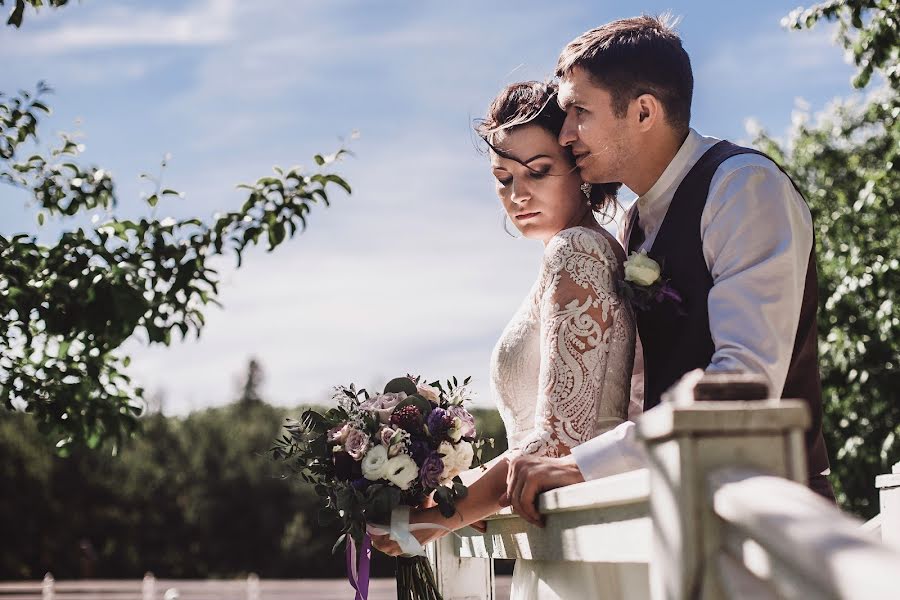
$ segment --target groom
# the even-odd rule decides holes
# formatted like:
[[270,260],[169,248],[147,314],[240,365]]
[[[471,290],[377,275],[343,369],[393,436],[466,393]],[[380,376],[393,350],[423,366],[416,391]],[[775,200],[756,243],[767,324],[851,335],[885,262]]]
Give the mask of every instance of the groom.
[[[615,21],[585,33],[567,45],[558,60],[556,74],[560,79],[559,104],[568,113],[558,142],[571,148],[584,181],[595,183],[622,182],[639,196],[626,214],[620,240],[629,251],[645,251],[664,267],[662,273],[683,299],[679,305],[668,299],[636,314],[639,335],[633,391],[642,394],[644,411],[659,404],[662,393],[689,371],[754,373],[766,377],[772,396],[807,400],[813,422],[806,436],[810,488],[824,496],[833,497],[826,475],[829,467],[822,434],[822,397],[818,371],[816,330],[817,286],[812,223],[808,206],[789,178],[774,162],[756,151],[698,134],[690,125],[693,79],[690,60],[678,36],[664,19],[645,16]],[[574,449],[572,456],[559,459],[520,457],[509,467],[508,501],[528,521],[539,522],[533,499],[541,491],[587,479],[600,477],[641,466],[639,451],[630,422]]]

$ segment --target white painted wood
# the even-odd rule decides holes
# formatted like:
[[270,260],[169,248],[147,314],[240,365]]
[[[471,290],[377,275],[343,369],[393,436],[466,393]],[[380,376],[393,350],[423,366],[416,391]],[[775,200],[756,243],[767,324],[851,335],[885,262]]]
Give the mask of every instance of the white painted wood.
[[646,563],[649,557],[650,523],[648,511],[649,487],[649,474],[646,468],[602,479],[582,483],[546,492],[539,497],[539,508],[545,519],[545,528],[534,527],[506,508],[487,520],[487,532],[483,535],[471,529],[460,532],[459,555],[465,557],[515,558],[534,560],[559,560],[593,562],[635,562]]
[[[438,589],[444,600],[495,600],[495,584],[493,562],[491,558],[477,558],[460,556],[458,549],[459,541],[454,535],[447,535],[426,546],[426,552],[433,569]],[[458,532],[464,534],[477,531],[467,527]]]
[[792,429],[804,430],[809,424],[808,410],[804,402],[793,400],[776,400],[736,401],[722,402],[700,401],[689,404],[662,404],[643,414],[638,421],[638,429],[645,440],[657,440],[672,436],[676,432],[683,435],[688,433],[722,435],[733,433],[760,432],[782,432]]
[[[801,484],[745,468],[727,467],[710,475],[710,491],[715,514],[755,542],[771,557],[771,564],[785,567],[783,573],[790,573],[794,580],[806,582],[826,592],[827,596],[850,599],[894,598],[897,593],[897,584],[889,574],[900,573],[900,553],[878,542],[860,529],[861,522],[845,514]],[[773,583],[778,581],[778,571],[772,571]]]
[[[719,521],[711,512],[705,491],[706,477],[710,471],[725,465],[750,465],[790,478],[805,476],[805,458],[797,448],[798,432],[802,432],[809,422],[808,409],[804,403],[797,401],[763,400],[694,401],[694,391],[698,378],[689,374],[666,393],[667,401],[644,414],[637,424],[637,435],[643,442],[650,460],[651,512],[654,536],[651,563],[651,588],[654,598],[667,599],[698,598],[719,598],[725,595],[715,568],[721,548]],[[716,386],[707,382],[704,393],[708,397],[716,397]],[[722,393],[722,397],[735,397],[727,388]],[[727,377],[719,377],[719,384],[727,386]]]
[[45,575],[42,582],[42,600],[54,600],[54,579],[51,573],[47,572]]
[[[803,600],[811,598],[833,598],[833,594],[816,586],[814,582],[805,579],[788,565],[773,557],[759,544],[734,527],[726,523],[721,528],[721,541],[723,545],[720,555],[734,558],[744,569],[758,580],[764,582],[776,593],[779,598]],[[721,574],[722,587],[726,589],[730,586],[725,575]]]
[[880,527],[881,539],[886,543],[900,550],[900,463],[894,465],[892,474],[881,475],[876,478],[876,486],[879,490],[880,506]]
[[780,600],[778,595],[768,583],[756,577],[744,567],[742,563],[726,554],[720,554],[717,559],[717,564],[723,584],[723,592],[727,598],[746,600]]
[[156,581],[154,575],[150,572],[146,572],[142,580],[142,600],[155,600],[156,596]]

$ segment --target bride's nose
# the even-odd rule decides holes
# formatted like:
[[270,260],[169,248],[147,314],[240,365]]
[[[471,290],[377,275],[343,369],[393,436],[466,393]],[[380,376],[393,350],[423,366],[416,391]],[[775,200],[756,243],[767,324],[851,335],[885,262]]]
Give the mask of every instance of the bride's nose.
[[511,201],[516,204],[520,204],[530,199],[531,197],[531,191],[529,186],[523,181],[518,181],[514,180],[512,186],[511,197]]

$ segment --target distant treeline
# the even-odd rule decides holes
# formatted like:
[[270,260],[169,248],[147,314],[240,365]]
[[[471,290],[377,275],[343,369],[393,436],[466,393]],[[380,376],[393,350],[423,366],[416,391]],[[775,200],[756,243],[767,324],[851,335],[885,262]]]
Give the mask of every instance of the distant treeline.
[[[153,414],[144,418],[143,433],[113,456],[109,451],[77,451],[67,458],[57,458],[28,415],[0,410],[0,579],[40,579],[48,570],[58,578],[136,578],[148,571],[165,578],[236,577],[252,572],[268,578],[343,577],[344,561],[330,553],[338,531],[320,528],[316,521],[318,497],[281,463],[274,462],[267,453],[287,417],[297,417],[301,411],[272,406],[245,394],[243,401],[177,418]],[[499,441],[495,449],[486,448],[488,459],[505,448],[505,433],[496,411],[474,411],[482,433]],[[393,562],[379,556],[374,562],[375,575],[392,574]]]

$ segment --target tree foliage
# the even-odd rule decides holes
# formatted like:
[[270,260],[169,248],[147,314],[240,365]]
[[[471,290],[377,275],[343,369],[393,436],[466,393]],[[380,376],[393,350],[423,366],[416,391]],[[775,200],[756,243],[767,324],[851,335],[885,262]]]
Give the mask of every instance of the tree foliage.
[[[126,340],[137,337],[149,343],[169,345],[178,336],[199,335],[204,325],[203,308],[217,303],[218,279],[212,264],[218,256],[235,256],[239,267],[246,247],[259,244],[271,251],[305,228],[312,205],[320,202],[326,205],[335,185],[348,193],[351,187],[338,175],[328,172],[329,164],[346,153],[342,149],[328,156],[315,155],[316,170],[308,173],[299,167],[288,170],[275,167],[273,175],[239,187],[247,194],[242,207],[211,219],[128,219],[116,217],[117,199],[113,178],[102,168],[80,164],[81,146],[65,133],[56,147],[42,153],[37,144],[41,119],[51,112],[46,99],[51,89],[41,82],[35,91],[0,96],[0,182],[32,199],[40,226],[49,215],[63,221],[93,212],[99,221],[88,227],[70,227],[53,243],[45,243],[32,234],[0,235],[0,395],[4,409],[31,412],[43,432],[64,455],[74,443],[94,448],[108,440],[117,443],[136,429],[144,391],[133,385],[126,371],[130,360],[119,350]],[[150,209],[162,201],[180,200],[177,190],[162,187],[161,179],[146,176],[157,188],[146,201]],[[17,2],[9,23],[20,25],[22,2]],[[28,2],[38,8],[39,0]],[[52,1],[54,7],[66,2]]]
[[[279,437],[286,414],[296,414],[302,410],[271,406],[262,400],[199,411],[182,418],[156,414],[143,417],[142,435],[123,447],[117,457],[76,446],[65,460],[49,453],[33,419],[21,413],[0,413],[0,489],[11,492],[0,494],[0,579],[39,579],[49,570],[58,578],[92,577],[139,578],[148,570],[163,578],[240,577],[252,571],[265,578],[342,577],[345,565],[330,552],[340,527],[319,525],[316,515],[321,501],[312,486],[289,474],[286,463],[272,461],[267,451],[274,437]],[[496,411],[475,411],[478,430],[488,437],[505,440],[503,426]],[[374,574],[387,577],[393,574],[393,562],[376,552]],[[486,448],[490,458],[504,447]]]
[[897,251],[900,246],[900,215],[896,202],[900,195],[900,171],[897,167],[900,148],[900,88],[898,84],[898,15],[898,2],[883,0],[855,0],[825,3],[792,12],[784,23],[793,28],[808,28],[823,20],[837,20],[839,37],[859,69],[852,83],[862,89],[874,76],[885,84],[870,93],[865,103],[840,102],[811,122],[802,122],[784,145],[763,132],[755,143],[786,167],[808,200],[814,220],[819,271],[819,321],[821,369],[825,404],[824,430],[831,457],[833,480],[842,506],[867,518],[879,512],[874,476],[889,472],[892,464],[900,459],[900,388],[898,336],[900,321],[900,263]]

